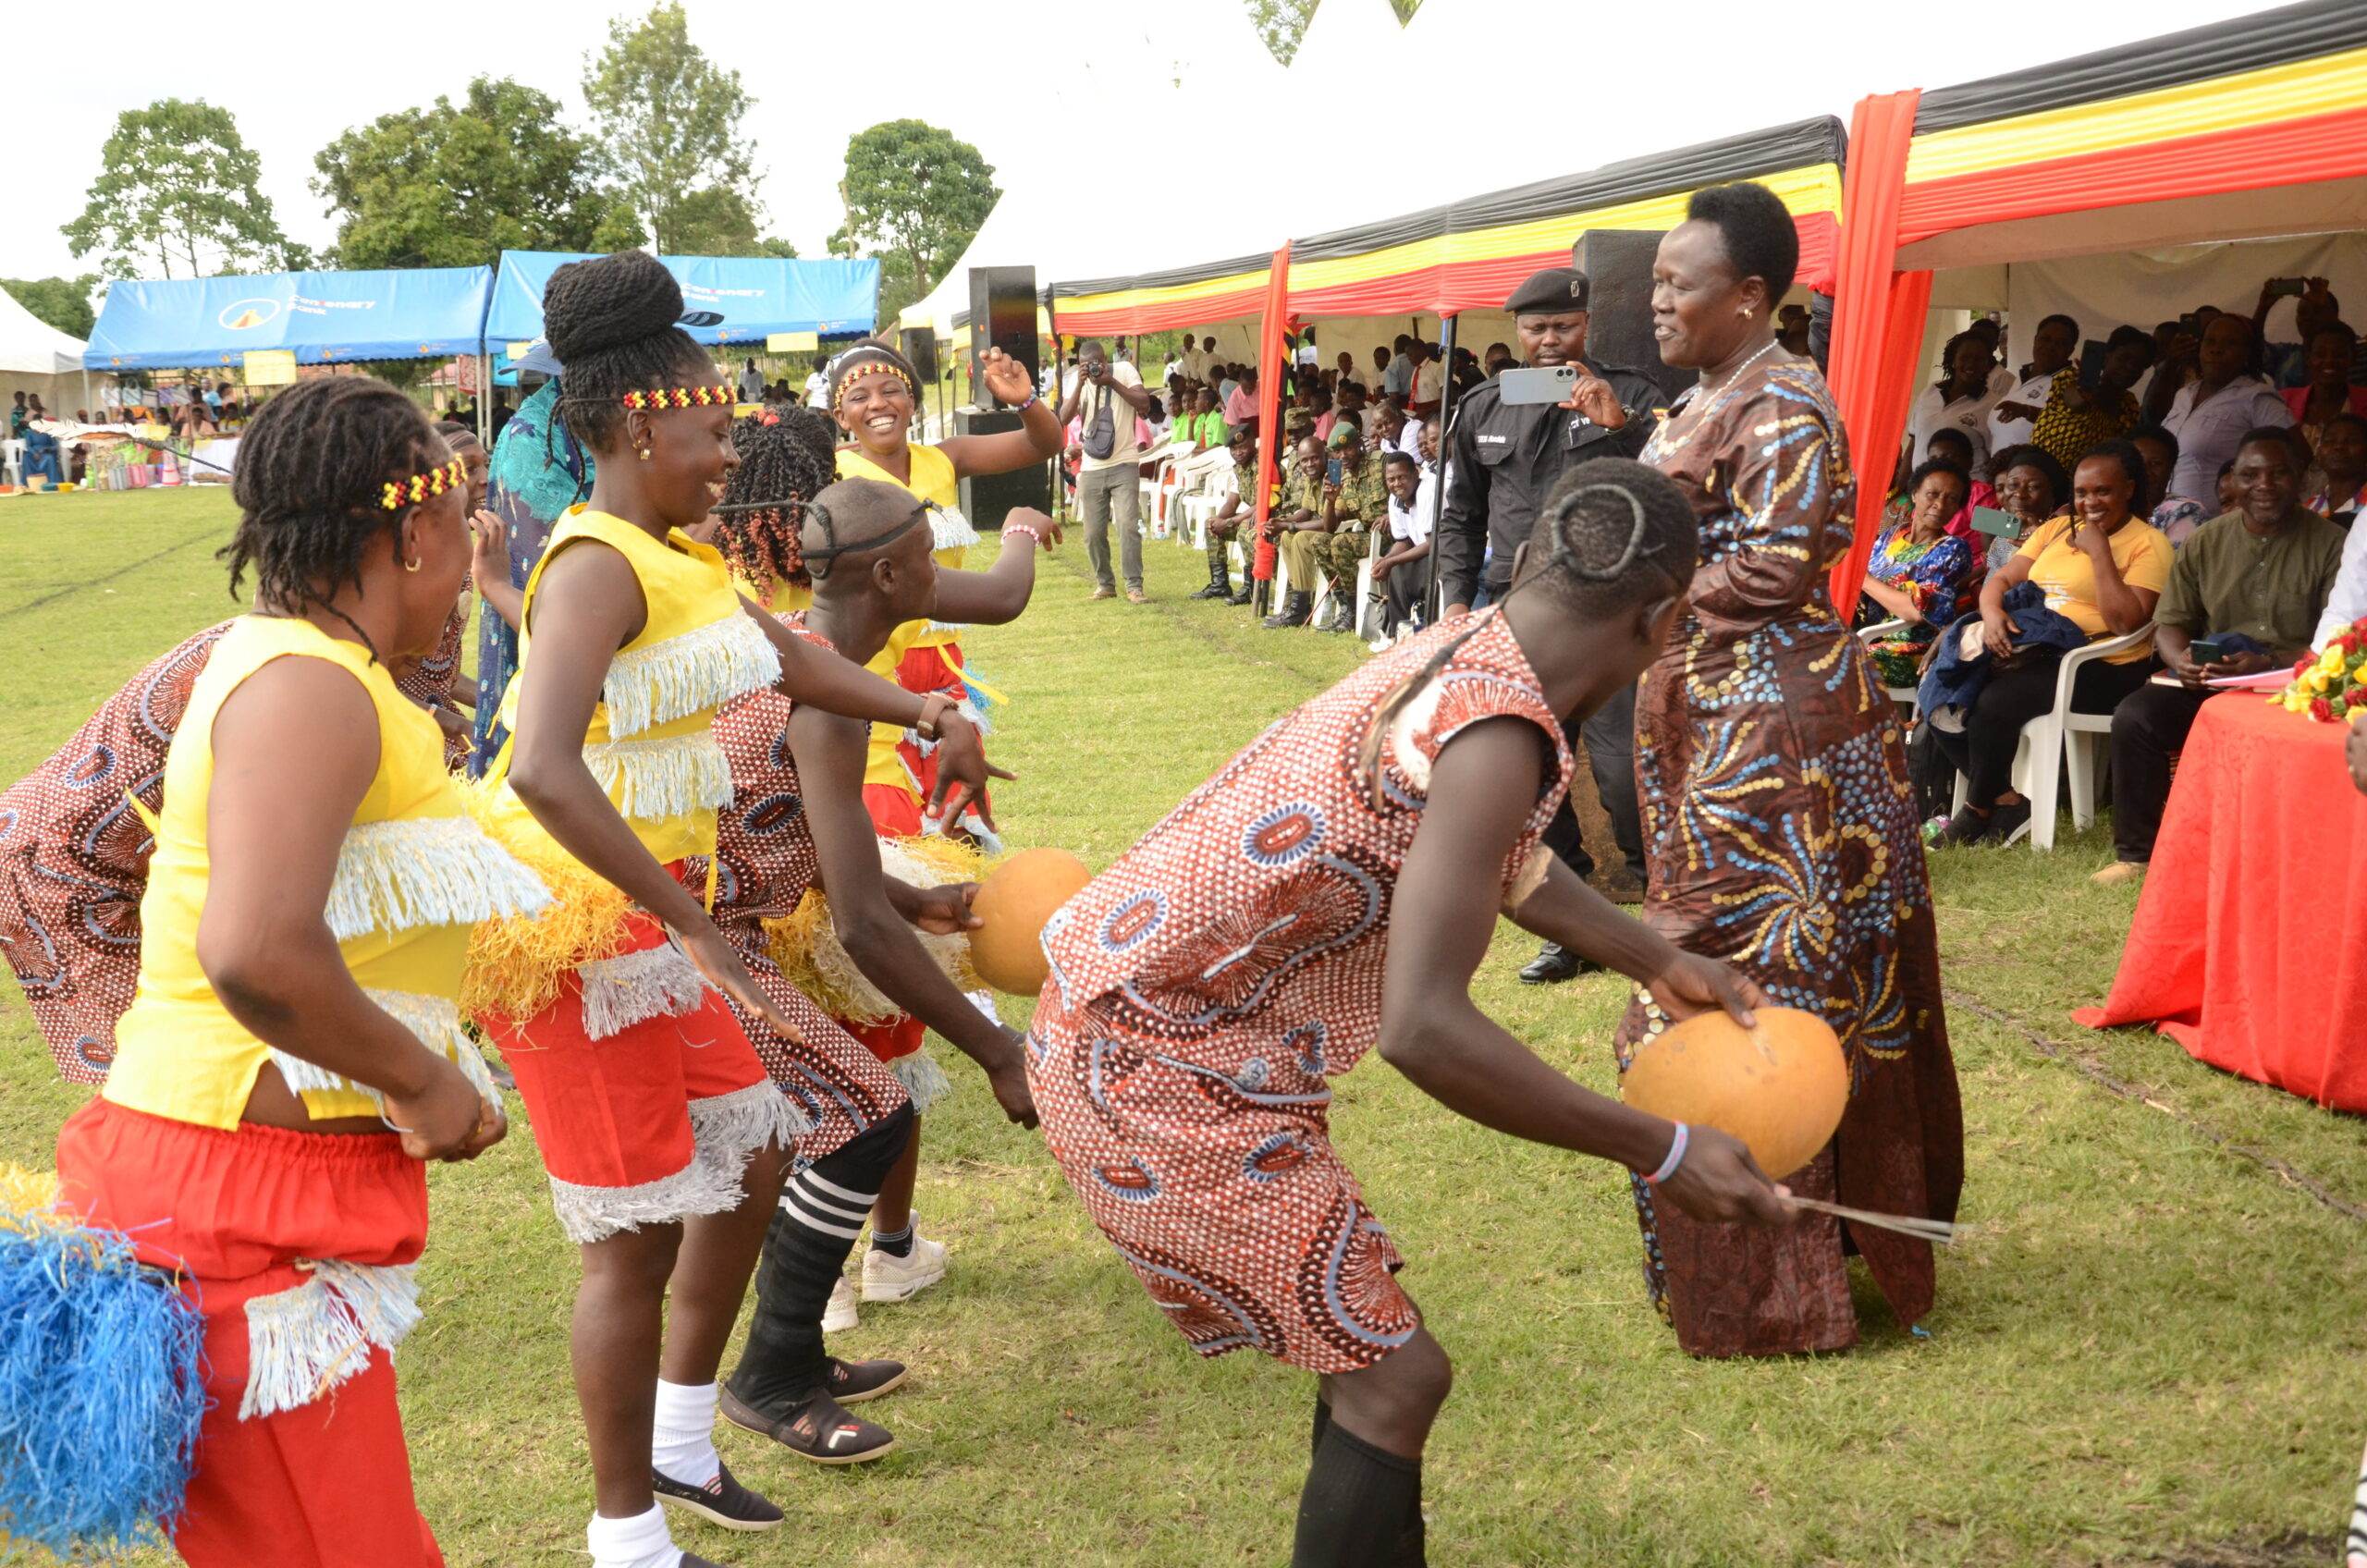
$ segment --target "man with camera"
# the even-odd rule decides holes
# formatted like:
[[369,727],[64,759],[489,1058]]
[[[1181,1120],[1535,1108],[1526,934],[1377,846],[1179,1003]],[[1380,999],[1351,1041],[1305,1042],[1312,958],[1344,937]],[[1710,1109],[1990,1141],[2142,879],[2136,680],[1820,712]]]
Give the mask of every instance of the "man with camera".
[[1116,595],[1109,538],[1114,514],[1128,601],[1144,604],[1140,518],[1139,468],[1142,459],[1135,419],[1148,409],[1151,398],[1132,363],[1109,358],[1098,340],[1086,339],[1077,345],[1077,366],[1057,414],[1062,427],[1078,419],[1082,455],[1077,484],[1078,507],[1085,524],[1087,552],[1096,577],[1095,600]]
[[[1587,356],[1590,281],[1584,272],[1565,267],[1537,272],[1506,300],[1527,368],[1575,367],[1576,380],[1552,392],[1530,392],[1515,369],[1477,386],[1456,407],[1450,441],[1449,484],[1433,545],[1442,613],[1453,617],[1469,610],[1483,584],[1490,599],[1502,597],[1510,582],[1515,551],[1527,537],[1539,508],[1567,466],[1602,457],[1635,458],[1649,438],[1666,394],[1636,369],[1598,363]],[[1634,753],[1635,695],[1632,688],[1602,707],[1569,738],[1574,751],[1582,740],[1598,791],[1625,864],[1640,885],[1644,875],[1643,839],[1636,789]],[[1582,877],[1593,869],[1573,808],[1565,797],[1544,841]],[[1549,942],[1519,976],[1527,984],[1551,984],[1573,978],[1587,966],[1576,955]],[[1509,398],[1533,396],[1552,400],[1514,401]]]

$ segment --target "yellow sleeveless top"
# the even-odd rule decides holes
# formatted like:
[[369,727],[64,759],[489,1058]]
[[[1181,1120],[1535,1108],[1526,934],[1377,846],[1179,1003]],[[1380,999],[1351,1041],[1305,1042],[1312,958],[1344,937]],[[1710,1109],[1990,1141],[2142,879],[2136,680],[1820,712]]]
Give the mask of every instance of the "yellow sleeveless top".
[[263,1062],[272,1061],[315,1118],[369,1115],[384,1109],[377,1093],[266,1045],[239,1023],[218,999],[197,961],[195,946],[209,880],[206,821],[214,767],[210,730],[220,707],[253,671],[284,655],[320,658],[349,670],[370,696],[380,726],[378,767],[340,849],[325,915],[350,972],[374,1002],[457,1064],[489,1096],[493,1089],[456,1011],[472,926],[476,921],[538,911],[550,901],[543,884],[467,817],[443,759],[442,733],[427,712],[399,693],[386,671],[359,644],[332,638],[305,620],[247,616],[215,643],[167,756],[163,800],[143,900],[141,970],[134,1001],[117,1026],[117,1055],[103,1092],[109,1100],[143,1112],[226,1130],[237,1126]]
[[[779,652],[743,609],[720,553],[674,530],[663,543],[611,514],[577,508],[564,515],[526,586],[517,674],[505,695],[500,719],[514,731],[519,697],[533,671],[531,618],[542,574],[564,549],[581,540],[596,540],[621,554],[635,574],[647,608],[644,628],[613,657],[583,745],[588,768],[641,842],[662,864],[714,851],[717,810],[731,801],[730,769],[710,729],[715,714],[726,702],[779,679]],[[540,852],[561,852],[508,787],[506,751],[487,778],[497,786],[491,811],[497,834],[533,862]]]

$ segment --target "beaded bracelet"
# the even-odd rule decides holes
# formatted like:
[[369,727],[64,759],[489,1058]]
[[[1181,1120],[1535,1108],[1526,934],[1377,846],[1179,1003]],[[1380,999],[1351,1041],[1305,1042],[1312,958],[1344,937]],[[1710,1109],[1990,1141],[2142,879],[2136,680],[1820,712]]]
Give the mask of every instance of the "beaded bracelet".
[[1034,540],[1036,545],[1041,546],[1046,543],[1044,534],[1030,525],[1005,521],[1002,533],[1021,533]]
[[1014,406],[1013,411],[1024,413],[1029,409],[1036,405],[1040,400],[1040,394],[1032,391],[1030,397],[1024,402]]
[[1641,1179],[1647,1185],[1656,1187],[1676,1172],[1686,1155],[1689,1140],[1689,1127],[1682,1121],[1674,1123],[1674,1135],[1666,1156],[1658,1169],[1650,1174],[1641,1174]]

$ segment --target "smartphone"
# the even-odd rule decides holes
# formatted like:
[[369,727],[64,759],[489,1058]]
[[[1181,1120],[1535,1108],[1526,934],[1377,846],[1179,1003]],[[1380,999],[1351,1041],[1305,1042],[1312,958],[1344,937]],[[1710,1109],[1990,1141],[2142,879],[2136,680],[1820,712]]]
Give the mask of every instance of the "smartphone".
[[2190,658],[2195,665],[2201,666],[2218,663],[2227,656],[2226,649],[2218,640],[2210,638],[2194,638],[2189,643]]
[[2276,279],[2273,283],[2270,290],[2275,296],[2300,296],[2305,292],[2305,279],[2296,277]]
[[2016,515],[1999,508],[1985,507],[1977,507],[1972,509],[1971,522],[1976,531],[1994,537],[2017,541],[2023,536],[2023,522]]
[[1511,368],[1502,373],[1496,379],[1501,403],[1510,405],[1560,404],[1570,397],[1579,375],[1579,366],[1566,364],[1555,366]]
[[2084,388],[2093,390],[2099,386],[2101,374],[2106,357],[2107,344],[2104,340],[2088,339],[2083,342],[2080,355],[2078,384]]

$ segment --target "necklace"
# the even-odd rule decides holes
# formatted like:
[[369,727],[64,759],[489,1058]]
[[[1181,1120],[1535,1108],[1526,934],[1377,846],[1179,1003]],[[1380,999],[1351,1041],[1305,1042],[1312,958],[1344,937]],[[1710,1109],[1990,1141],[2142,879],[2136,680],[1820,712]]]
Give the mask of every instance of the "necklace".
[[1705,402],[1733,386],[1745,371],[1776,346],[1778,340],[1771,337],[1768,343],[1736,366],[1714,388],[1703,383],[1697,389],[1700,391]]

